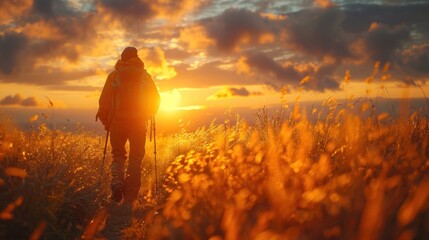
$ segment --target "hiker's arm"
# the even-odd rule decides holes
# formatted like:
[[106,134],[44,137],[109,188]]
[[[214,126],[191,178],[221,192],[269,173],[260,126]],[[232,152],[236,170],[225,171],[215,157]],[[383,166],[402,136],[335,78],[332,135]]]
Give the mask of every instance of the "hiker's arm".
[[113,93],[113,89],[112,82],[114,77],[112,72],[107,78],[101,94],[99,100],[99,108],[96,116],[96,120],[99,118],[105,127],[108,128],[108,124],[109,114],[111,108]]

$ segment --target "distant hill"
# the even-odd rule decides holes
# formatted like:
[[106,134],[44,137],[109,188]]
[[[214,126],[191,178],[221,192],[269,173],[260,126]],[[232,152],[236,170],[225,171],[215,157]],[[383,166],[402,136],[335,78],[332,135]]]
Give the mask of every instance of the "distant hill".
[[[19,127],[24,130],[29,130],[32,126],[44,122],[49,126],[68,131],[75,131],[77,126],[100,133],[104,131],[100,123],[95,121],[96,109],[76,109],[58,108],[60,109],[38,108],[8,107],[0,107],[0,114],[12,118]],[[158,133],[168,134],[176,131],[180,128],[184,128],[190,130],[194,130],[198,128],[210,124],[213,120],[217,123],[224,122],[226,119],[233,120],[237,115],[251,122],[257,112],[258,108],[223,108],[219,107],[200,110],[179,111],[167,113],[161,111],[157,116],[157,129]],[[429,104],[427,99],[421,98],[406,99],[366,98],[357,98],[352,100],[334,100],[336,103],[336,112],[354,105],[353,111],[363,117],[367,117],[371,115],[371,108],[374,114],[387,113],[392,117],[398,117],[402,112],[409,114],[417,111],[429,117]],[[321,117],[328,111],[328,106],[323,107],[323,103],[327,103],[328,99],[323,101],[318,101],[298,102],[301,111],[305,110],[309,119],[314,121],[318,114],[311,114],[314,108],[318,113],[323,109]],[[293,110],[295,103],[289,103],[289,109],[284,109],[280,104],[265,106],[268,114],[272,114],[276,111],[282,110],[284,114],[288,114]],[[31,124],[29,119],[37,114],[39,119]],[[366,111],[362,111],[363,104],[367,109]]]

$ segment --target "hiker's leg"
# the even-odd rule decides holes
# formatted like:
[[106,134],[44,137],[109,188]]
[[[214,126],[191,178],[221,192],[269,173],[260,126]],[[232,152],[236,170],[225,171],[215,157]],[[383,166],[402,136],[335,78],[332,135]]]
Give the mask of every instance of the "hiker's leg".
[[111,125],[111,137],[110,141],[112,148],[112,158],[113,156],[111,167],[111,171],[112,179],[111,183],[112,193],[112,199],[119,202],[122,198],[122,194],[124,187],[124,164],[127,157],[126,156],[127,153],[125,149],[125,145],[127,140],[127,134],[126,127],[120,122],[113,122]]
[[133,201],[137,198],[138,194],[141,184],[141,180],[142,160],[145,154],[146,128],[145,123],[141,123],[133,125],[133,131],[130,131],[129,140],[130,144],[129,165],[128,163],[127,174],[125,180],[124,197],[125,201]]

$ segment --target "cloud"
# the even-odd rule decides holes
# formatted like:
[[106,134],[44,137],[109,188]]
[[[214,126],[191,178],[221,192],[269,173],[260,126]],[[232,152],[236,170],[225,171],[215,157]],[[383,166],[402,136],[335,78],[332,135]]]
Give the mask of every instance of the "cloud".
[[379,4],[354,4],[344,5],[341,10],[345,13],[345,17],[341,25],[346,32],[355,33],[359,33],[366,32],[374,21],[388,26],[393,26],[404,25],[419,31],[427,28],[423,27],[428,25],[429,17],[427,13],[429,10],[429,3],[417,3],[408,1],[401,4],[395,4],[391,5],[387,4],[383,5]]
[[271,42],[274,40],[274,35],[275,29],[270,20],[261,16],[260,14],[244,9],[236,9],[233,8],[225,10],[222,14],[213,18],[204,19],[200,23],[205,29],[207,36],[214,41],[217,48],[225,52],[236,50],[242,44],[261,44]]
[[402,43],[410,38],[410,33],[408,29],[403,26],[393,27],[395,28],[390,28],[386,26],[381,24],[373,23],[370,28],[368,33],[365,38],[365,42],[366,48],[369,54],[374,61],[379,61],[383,64],[387,62],[392,59],[394,52],[402,47]]
[[30,0],[23,0],[19,1],[9,0],[3,0],[1,1],[0,2],[0,24],[7,24],[12,21],[14,17],[19,16],[25,11],[29,9],[32,5],[32,1]]
[[39,101],[34,97],[29,97],[24,99],[23,99],[20,104],[22,106],[28,107],[32,107],[39,106]]
[[[189,26],[180,30],[180,32],[179,41],[184,44],[191,50],[199,50],[204,49],[210,46],[214,45],[214,40],[206,36],[205,30],[203,26],[197,25],[192,25],[194,26]],[[199,36],[200,37],[195,37],[195,36]]]
[[287,81],[298,82],[301,75],[292,65],[282,66],[269,57],[262,53],[257,53],[255,54],[251,54],[246,57],[246,62],[249,67],[247,69],[254,69],[261,73],[268,74],[273,76],[278,79],[283,81]]
[[[203,1],[181,0],[176,1],[154,0],[134,0],[124,1],[102,0],[66,1],[45,0],[5,0],[0,2],[0,82],[17,82],[44,86],[48,89],[78,90],[93,89],[73,81],[95,74],[97,70],[111,68],[123,45],[133,44],[139,48],[144,47],[142,58],[154,77],[171,80],[159,82],[160,87],[170,89],[180,87],[205,87],[226,85],[237,86],[264,83],[275,86],[286,84],[320,91],[338,88],[338,72],[348,66],[352,68],[364,65],[372,66],[374,61],[389,62],[398,74],[427,77],[427,50],[421,44],[426,43],[429,36],[429,3],[418,4],[401,1],[402,4],[387,4],[381,1],[377,4],[343,4],[335,0],[338,6],[334,6],[333,1],[326,0],[284,1]],[[237,70],[226,69],[221,66],[232,65],[243,55]],[[245,79],[241,73],[248,73]]]
[[177,75],[176,71],[175,71],[174,67],[170,66],[165,57],[165,53],[164,52],[161,48],[157,47],[156,48],[148,49],[147,48],[139,50],[138,54],[145,64],[145,68],[147,69],[150,74],[152,74],[154,78],[161,80],[166,79],[170,79]]
[[237,97],[259,96],[263,94],[260,92],[250,92],[244,87],[238,88],[230,87],[218,91],[216,92],[212,95],[207,98],[209,100],[217,100],[226,98]]
[[47,0],[34,0],[33,3],[33,10],[38,13],[45,17],[52,17],[54,16],[54,12],[53,8],[55,3],[59,3],[63,1]]
[[0,99],[0,104],[3,105],[13,105],[20,104],[22,101],[22,96],[18,94],[14,95],[13,97],[13,95],[9,95],[5,97],[1,100]]
[[427,44],[419,44],[414,45],[407,49],[403,51],[400,59],[402,60],[400,67],[402,67],[408,74],[417,75],[424,75],[428,76],[429,74],[429,44],[425,43]]
[[288,15],[288,18],[284,21],[283,28],[283,36],[282,40],[283,44],[289,48],[311,55],[321,58],[328,56],[338,59],[351,58],[352,54],[349,48],[350,41],[341,27],[341,24],[344,18],[344,13],[338,8],[331,7],[327,8],[317,8],[305,10]]
[[15,105],[27,107],[35,107],[40,106],[40,104],[37,98],[33,97],[31,97],[23,98],[22,95],[17,93],[18,94],[13,95],[9,95],[0,100],[0,105],[8,106],[13,105]]
[[158,14],[162,17],[172,20],[176,20],[180,19],[184,15],[189,14],[201,9],[201,8],[209,6],[213,0],[202,0],[198,1],[192,0],[179,0],[171,1],[160,0],[156,1],[149,1],[157,4],[153,7],[158,10]]
[[100,0],[99,2],[101,6],[105,7],[108,13],[111,13],[113,17],[121,21],[125,26],[129,25],[130,26],[134,23],[140,23],[145,21],[155,16],[156,12],[154,8],[149,1],[133,0],[124,1],[110,0]]
[[2,56],[0,59],[0,71],[6,74],[11,74],[19,70],[19,62],[22,57],[23,51],[29,41],[25,35],[10,32],[0,36],[0,56]]
[[[426,33],[422,30],[428,25],[429,17],[426,13],[429,8],[429,4],[413,4],[396,6],[388,5],[374,5],[368,4],[336,6],[329,1],[317,1],[318,5],[322,4],[324,8],[313,8],[287,14],[287,18],[277,22],[268,20],[264,26],[266,31],[277,29],[277,24],[281,25],[282,33],[276,36],[281,40],[285,48],[308,57],[317,59],[321,61],[328,57],[336,60],[338,64],[349,60],[361,63],[369,58],[376,61],[384,62],[392,59],[395,52],[400,51],[404,43],[411,40],[411,32],[415,31],[417,36]],[[359,42],[363,42],[364,48],[356,48]],[[378,22],[375,28],[373,22]],[[373,28],[368,32],[372,24]]]
[[[82,57],[99,57],[100,53],[112,55],[112,49],[123,43],[123,34],[127,33],[130,39],[148,32],[141,29],[137,32],[133,26],[140,27],[137,23],[146,21],[163,14],[160,12],[170,10],[168,15],[184,14],[197,8],[206,2],[185,0],[175,1],[140,1],[134,0],[125,2],[107,0],[81,1],[77,2],[73,1],[38,0],[22,2],[22,6],[11,0],[5,0],[0,3],[1,8],[0,13],[4,13],[0,18],[0,82],[16,82],[40,85],[61,85],[68,81],[77,80],[77,75],[86,76],[87,70],[69,71],[66,64],[58,65],[65,59],[68,63],[82,65],[84,69],[99,68],[102,63],[97,60],[89,62],[90,65],[83,65]],[[157,49],[151,57],[156,56],[155,60],[160,60],[162,66],[157,65],[157,69],[164,71],[154,73],[162,78],[175,76],[174,69],[166,65],[164,53],[160,53]],[[158,43],[161,36],[157,35],[153,43]],[[146,38],[135,42],[146,42]],[[115,21],[121,22],[123,25],[117,25]],[[163,76],[166,72],[168,76]]]
[[111,16],[114,20],[118,20],[126,29],[134,30],[139,28],[147,21],[156,17],[160,17],[171,20],[175,20],[180,19],[180,17],[197,9],[200,7],[205,6],[210,0],[199,1],[189,0],[163,1],[165,0],[130,0],[126,1],[108,0],[99,0],[100,6],[104,9],[106,14],[111,14]]
[[315,0],[314,3],[317,6],[324,8],[333,7],[337,5],[330,0]]
[[[282,65],[266,55],[261,53],[256,54],[251,54],[245,57],[241,61],[241,65],[247,65],[245,68],[251,73],[256,74],[262,78],[265,83],[274,87],[279,90],[284,85],[289,85],[295,87],[300,86],[308,90],[323,91],[327,89],[338,89],[339,85],[335,72],[337,66],[335,62],[317,63],[318,64],[304,63],[300,64],[291,62],[284,62]],[[273,77],[278,81],[269,81]]]
[[[401,52],[403,48],[407,48],[408,44],[413,41],[411,34],[417,35],[422,34],[422,26],[426,26],[429,18],[423,9],[429,9],[429,4],[421,4],[394,6],[367,5],[363,4],[352,7],[342,6],[335,6],[328,1],[317,1],[324,7],[307,9],[287,14],[286,18],[276,22],[270,21],[266,24],[272,27],[266,29],[276,29],[276,24],[280,24],[282,31],[277,37],[283,44],[284,50],[289,50],[291,55],[285,60],[282,50],[277,53],[264,54],[271,46],[255,48],[251,50],[256,54],[245,53],[245,61],[239,61],[237,70],[243,72],[256,72],[268,84],[276,85],[285,83],[320,91],[327,89],[335,89],[339,87],[338,66],[345,64],[358,65],[367,64],[372,65],[374,60],[380,62],[382,66],[389,61],[400,75],[399,70],[406,70],[400,66],[401,62]],[[413,70],[424,73],[426,55],[422,54],[419,61],[415,58],[407,63],[413,62],[419,66]],[[378,21],[374,22],[367,22],[365,16]],[[274,77],[277,81],[270,80],[269,76]],[[301,84],[303,79],[306,79],[305,84]],[[400,15],[396,20],[394,14]],[[301,65],[307,65],[304,70]],[[362,26],[366,27],[362,31]]]
[[[49,60],[51,59],[66,58],[69,62],[74,62],[78,60],[82,51],[84,46],[91,45],[96,34],[94,22],[96,18],[95,14],[80,12],[70,7],[66,1],[49,1],[35,0],[31,6],[24,11],[17,11],[17,15],[7,24],[0,25],[0,52],[2,57],[1,61],[0,74],[7,75],[19,75],[23,70],[30,71],[34,70],[36,64],[43,59]],[[5,1],[5,7],[14,6],[14,1]]]

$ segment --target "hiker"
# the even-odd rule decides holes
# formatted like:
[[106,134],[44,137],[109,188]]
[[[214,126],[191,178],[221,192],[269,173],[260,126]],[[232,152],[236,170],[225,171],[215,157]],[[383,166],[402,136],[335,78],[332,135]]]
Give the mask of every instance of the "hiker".
[[[139,58],[135,47],[126,47],[121,54],[120,58],[115,65],[115,70],[109,74],[99,99],[99,109],[96,116],[96,120],[100,119],[106,130],[110,132],[111,136],[110,143],[112,148],[111,179],[111,200],[118,203],[122,201],[131,203],[137,198],[141,183],[142,160],[145,154],[145,147],[147,127],[147,123],[157,111],[160,103],[160,96],[150,74],[145,70],[143,61]],[[129,141],[129,153],[128,166],[125,173],[125,164],[127,157],[125,147],[127,140]]]

